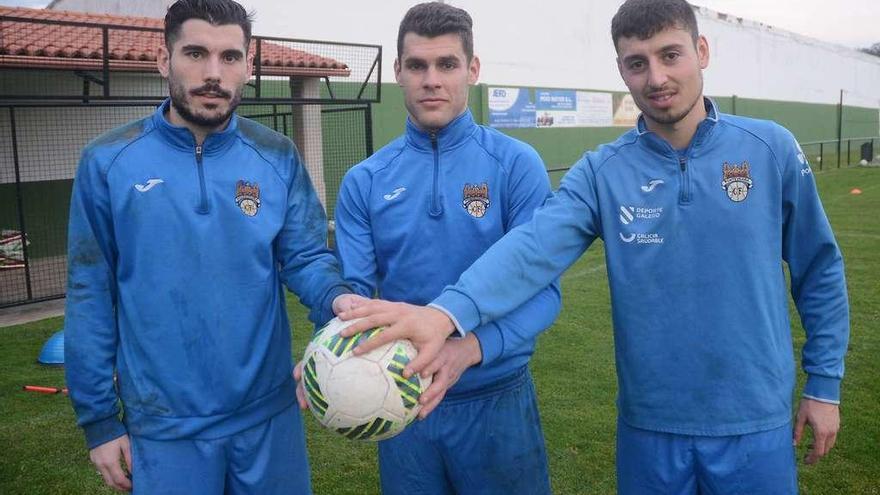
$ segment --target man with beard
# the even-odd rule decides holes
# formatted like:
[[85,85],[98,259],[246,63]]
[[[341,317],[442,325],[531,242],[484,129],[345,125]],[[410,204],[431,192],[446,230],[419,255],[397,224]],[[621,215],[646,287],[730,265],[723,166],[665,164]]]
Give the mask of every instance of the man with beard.
[[252,20],[242,7],[231,0],[179,0],[170,7],[165,19],[165,45],[159,49],[158,69],[168,80],[171,95],[153,115],[102,135],[85,148],[74,184],[69,227],[69,280],[66,315],[66,373],[72,400],[94,464],[110,487],[147,494],[238,493],[310,493],[304,436],[291,375],[290,331],[282,283],[311,308],[310,319],[320,325],[357,298],[341,280],[334,256],[326,249],[326,219],[292,141],[258,124],[233,114],[253,65],[248,52]]
[[[709,64],[708,40],[699,34],[693,8],[684,0],[626,0],[611,23],[620,74],[642,113],[635,128],[615,141],[583,156],[565,176],[556,195],[534,214],[533,220],[506,235],[426,308],[374,301],[341,316],[370,316],[349,331],[377,325],[390,325],[380,336],[361,345],[360,353],[394,338],[412,336],[423,352],[410,368],[415,371],[431,359],[431,348],[455,330],[466,331],[513,311],[572,265],[597,237],[603,238],[612,302],[618,380],[617,479],[619,493],[795,494],[797,489],[794,447],[808,424],[814,437],[805,462],[814,464],[833,447],[839,426],[840,385],[849,330],[848,304],[842,258],[820,202],[809,164],[791,132],[772,122],[722,114],[712,100],[704,97],[702,72]],[[791,418],[795,375],[783,260],[790,271],[790,290],[806,332],[802,363],[806,378],[795,422]]]

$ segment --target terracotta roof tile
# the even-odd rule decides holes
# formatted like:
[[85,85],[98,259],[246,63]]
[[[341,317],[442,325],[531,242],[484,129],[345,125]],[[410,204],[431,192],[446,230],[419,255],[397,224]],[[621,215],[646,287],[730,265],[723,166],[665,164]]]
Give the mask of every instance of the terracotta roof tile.
[[[0,22],[0,66],[26,68],[101,69],[103,54],[102,31],[100,27],[47,24],[5,19]],[[163,44],[162,30],[164,26],[162,19],[39,9],[0,7],[0,15],[22,19],[46,20],[110,25],[124,28],[109,30],[108,37],[110,70],[154,71],[158,45]],[[268,75],[317,77],[330,76],[349,77],[350,69],[342,62],[285,46],[276,41],[263,41],[261,47],[261,74]],[[124,29],[125,27],[150,28],[150,31]],[[254,51],[256,43],[251,43],[251,51]]]

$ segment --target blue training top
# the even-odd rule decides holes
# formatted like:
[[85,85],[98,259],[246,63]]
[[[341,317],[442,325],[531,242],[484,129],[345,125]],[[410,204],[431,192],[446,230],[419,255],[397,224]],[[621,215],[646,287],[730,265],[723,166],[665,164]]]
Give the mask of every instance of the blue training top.
[[662,138],[647,130],[644,120],[616,141],[585,154],[566,175],[557,194],[529,222],[506,235],[433,302],[453,314],[464,331],[502,316],[543,288],[577,260],[597,236],[603,238],[612,300],[620,416],[631,426],[650,430],[693,435],[734,435],[771,429],[790,422],[795,381],[784,260],[791,274],[791,293],[807,334],[802,360],[807,376],[804,396],[837,403],[849,330],[848,305],[842,258],[819,199],[811,170],[792,134],[773,122],[723,115],[706,99],[708,116],[701,124],[682,157]]
[[[530,219],[534,210],[551,194],[549,180],[543,162],[530,146],[494,130],[476,124],[468,110],[435,133],[423,132],[408,120],[404,134],[349,171],[343,180],[336,210],[336,242],[345,277],[361,295],[371,297],[377,292],[384,299],[424,305],[440,294],[443,287],[456,281],[463,271],[506,232]],[[479,366],[469,368],[450,391],[450,395],[476,390],[510,375],[527,363],[534,349],[536,335],[551,325],[560,311],[561,299],[558,287],[554,282],[521,301],[509,315],[473,330],[482,348],[482,361]]]
[[[295,401],[295,384],[291,377],[291,343],[282,282],[311,307],[310,320],[320,324],[332,318],[331,303],[336,296],[349,291],[339,276],[337,262],[326,246],[326,218],[291,140],[253,121],[233,116],[225,130],[209,135],[201,147],[186,128],[171,125],[164,116],[170,104],[167,100],[153,115],[100,136],[84,149],[74,184],[69,225],[69,279],[66,314],[66,376],[73,404],[90,449],[127,433],[154,439],[215,438],[239,432],[273,416]],[[118,420],[118,398],[124,405],[124,425]]]

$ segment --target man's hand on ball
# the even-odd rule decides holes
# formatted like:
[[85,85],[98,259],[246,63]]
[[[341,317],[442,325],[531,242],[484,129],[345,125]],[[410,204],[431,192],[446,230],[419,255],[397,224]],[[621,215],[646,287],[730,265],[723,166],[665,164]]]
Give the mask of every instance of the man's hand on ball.
[[370,301],[370,299],[364,297],[356,294],[349,293],[337,296],[332,303],[332,309],[335,315],[338,315],[343,312],[352,310],[362,303]]
[[306,401],[304,385],[303,386],[302,376],[303,362],[299,361],[295,366],[293,370],[293,377],[296,382],[296,396],[299,407],[303,410],[308,409],[308,402]]
[[354,350],[355,355],[360,355],[398,339],[409,339],[418,351],[417,357],[408,363],[404,371],[404,376],[408,377],[423,370],[437,356],[449,335],[455,330],[455,326],[448,316],[438,309],[404,303],[398,303],[381,300],[371,300],[360,304],[352,310],[343,312],[338,316],[343,320],[362,318],[342,331],[341,336],[348,337],[372,328],[384,327],[382,332],[360,344]]

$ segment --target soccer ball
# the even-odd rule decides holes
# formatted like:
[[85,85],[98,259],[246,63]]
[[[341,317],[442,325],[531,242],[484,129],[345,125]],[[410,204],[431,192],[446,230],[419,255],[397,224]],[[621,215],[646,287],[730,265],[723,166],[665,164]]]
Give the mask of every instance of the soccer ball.
[[338,334],[357,320],[344,321],[335,318],[316,333],[305,351],[302,376],[306,399],[313,414],[323,426],[353,440],[377,441],[395,436],[415,419],[421,407],[418,401],[421,394],[430,384],[430,378],[424,380],[417,373],[407,379],[402,376],[405,365],[418,354],[409,340],[397,340],[361,356],[354,356],[351,351],[361,342],[381,332],[383,328],[374,328],[352,337],[344,338]]

